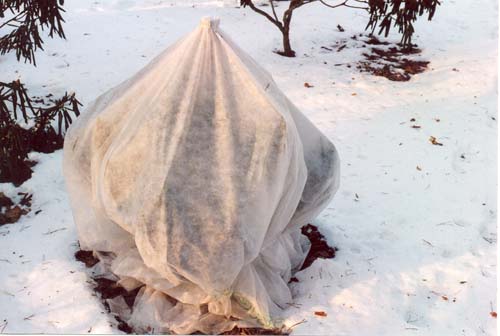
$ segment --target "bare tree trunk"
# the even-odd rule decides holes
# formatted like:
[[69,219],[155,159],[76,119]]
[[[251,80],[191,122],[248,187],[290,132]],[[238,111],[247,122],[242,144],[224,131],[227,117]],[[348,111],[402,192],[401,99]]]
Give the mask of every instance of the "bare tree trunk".
[[292,17],[292,11],[306,3],[301,0],[291,0],[289,7],[283,14],[283,22],[280,22],[275,10],[274,0],[269,0],[272,10],[272,15],[255,6],[252,0],[241,1],[243,6],[249,6],[252,10],[265,17],[277,27],[281,31],[283,39],[283,50],[276,52],[282,56],[291,57],[295,57],[295,52],[292,50],[290,42],[290,25]]
[[291,49],[290,38],[290,24],[292,16],[292,14],[293,8],[292,10],[288,9],[284,14],[283,19],[283,29],[281,30],[283,37],[283,51],[279,53],[280,55],[288,57],[295,57],[295,51]]

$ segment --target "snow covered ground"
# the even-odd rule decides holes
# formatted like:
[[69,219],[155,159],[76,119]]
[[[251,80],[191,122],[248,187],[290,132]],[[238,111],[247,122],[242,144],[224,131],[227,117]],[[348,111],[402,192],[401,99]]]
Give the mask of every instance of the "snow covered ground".
[[[297,11],[292,24],[292,45],[299,56],[293,59],[281,57],[270,51],[280,47],[280,36],[275,27],[250,10],[223,5],[224,1],[98,0],[72,0],[65,3],[67,40],[46,39],[45,50],[37,53],[38,68],[16,62],[14,55],[0,56],[0,81],[10,81],[20,76],[34,94],[74,90],[84,104],[136,72],[164,48],[194,28],[202,15],[220,16],[222,28],[274,76],[277,83],[298,107],[337,145],[342,161],[341,187],[333,201],[316,222],[331,244],[339,248],[336,259],[318,260],[309,268],[296,275],[300,282],[293,284],[296,300],[286,312],[286,325],[306,320],[293,328],[293,335],[496,335],[496,320],[489,312],[496,311],[497,123],[497,1],[444,0],[433,22],[419,22],[415,41],[423,48],[423,57],[431,61],[430,70],[414,77],[408,82],[393,82],[336,64],[353,63],[361,58],[362,48],[347,48],[341,52],[329,52],[322,48],[361,32],[366,20],[364,13],[351,9],[329,10],[319,4],[307,5]],[[0,190],[13,197],[19,191],[34,193],[32,211],[17,223],[0,227],[0,333],[120,333],[90,288],[84,266],[73,259],[77,238],[61,171],[62,151],[47,155],[32,155],[39,163],[32,178],[16,190],[9,184],[0,184]],[[444,146],[433,146],[428,139],[435,136]],[[315,311],[326,311],[327,317],[315,316]],[[338,23],[347,30],[343,33],[335,29]],[[314,86],[306,89],[304,81]]]

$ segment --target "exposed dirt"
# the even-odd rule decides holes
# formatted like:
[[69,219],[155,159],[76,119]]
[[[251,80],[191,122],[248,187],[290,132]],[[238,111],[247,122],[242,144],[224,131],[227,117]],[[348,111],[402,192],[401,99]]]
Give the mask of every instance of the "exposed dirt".
[[22,199],[16,204],[8,197],[3,193],[0,192],[0,226],[5,224],[9,224],[14,223],[18,221],[22,215],[26,215],[31,210],[31,206],[32,194],[25,193],[19,192],[18,195],[22,195]]
[[[393,81],[409,81],[413,75],[426,71],[430,62],[425,60],[420,60],[416,59],[421,55],[422,50],[415,45],[404,47],[400,44],[383,41],[372,35],[359,34],[335,42],[335,45],[328,46],[322,46],[321,49],[331,52],[340,52],[347,48],[366,48],[366,52],[362,53],[364,59],[355,64],[356,68],[361,72],[367,72],[377,76],[381,76]],[[334,66],[345,65],[351,69],[352,64],[336,64]]]
[[[100,277],[92,278],[96,284],[93,288],[99,295],[104,307],[109,314],[111,311],[106,299],[111,299],[121,295],[129,307],[132,308],[135,298],[137,295],[140,288],[130,291],[124,290],[126,289],[118,285],[116,281]],[[97,264],[100,261],[94,255],[92,251],[78,250],[75,254],[75,259],[85,264],[86,267],[90,268]],[[113,315],[117,322],[117,328],[127,334],[133,334],[135,330],[119,317],[120,316]]]
[[13,204],[12,200],[3,193],[0,192],[0,207],[9,207],[13,205]]
[[273,329],[251,328],[240,328],[236,327],[231,330],[223,333],[220,335],[289,335],[291,332],[281,328]]
[[[311,248],[301,269],[302,270],[308,267],[318,258],[334,258],[336,249],[329,246],[323,236],[319,231],[317,227],[311,224],[308,224],[301,229],[301,233],[308,237],[311,243]],[[106,299],[111,299],[121,295],[131,309],[132,308],[136,297],[140,289],[138,288],[129,292],[119,285],[116,281],[100,277],[94,278],[96,285],[93,290],[99,294],[104,306],[109,313],[110,309]],[[289,335],[290,330],[283,328],[272,329],[254,328],[240,328],[236,327],[229,331],[222,333],[222,335]],[[75,254],[75,259],[83,263],[90,268],[97,264],[99,261],[94,255],[92,251],[78,250]],[[122,331],[128,334],[134,334],[136,333],[131,326],[130,326],[118,316],[114,316],[118,323],[117,328]],[[292,277],[289,282],[298,282],[297,277]]]
[[362,72],[368,72],[376,76],[381,76],[393,81],[409,81],[413,75],[424,72],[428,68],[429,61],[416,60],[405,57],[410,55],[419,56],[422,50],[413,45],[404,48],[400,45],[378,40],[375,36],[371,36],[364,42],[368,45],[373,46],[391,46],[386,48],[376,47],[371,47],[369,53],[363,53],[365,60],[358,63],[357,68]]
[[25,160],[17,163],[7,158],[4,160],[0,160],[0,183],[13,183],[17,187],[24,183],[27,180],[31,178],[33,172],[31,168],[36,164],[36,161]]
[[91,251],[78,250],[75,254],[75,258],[79,261],[84,263],[87,267],[91,267],[98,263],[100,261],[93,254],[93,252]]
[[316,259],[320,258],[327,259],[334,258],[336,249],[332,247],[330,247],[324,237],[319,231],[317,227],[311,224],[308,224],[302,227],[301,231],[303,235],[307,236],[311,243],[311,247],[307,256],[300,270],[308,268]]
[[102,299],[111,299],[124,294],[126,291],[123,287],[119,286],[116,281],[104,278],[93,278],[97,285],[94,289],[94,290],[100,294]]

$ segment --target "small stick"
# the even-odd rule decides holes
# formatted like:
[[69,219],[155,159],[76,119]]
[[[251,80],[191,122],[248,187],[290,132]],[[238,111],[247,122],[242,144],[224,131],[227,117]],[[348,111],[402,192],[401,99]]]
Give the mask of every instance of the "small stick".
[[45,235],[53,234],[54,233],[60,231],[68,229],[66,228],[60,228],[55,230],[54,230],[46,232],[47,233],[42,233]]

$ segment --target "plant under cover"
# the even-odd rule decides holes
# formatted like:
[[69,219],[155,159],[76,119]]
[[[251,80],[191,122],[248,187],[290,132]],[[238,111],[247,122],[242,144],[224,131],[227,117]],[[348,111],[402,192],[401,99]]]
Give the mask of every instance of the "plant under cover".
[[436,7],[440,4],[439,0],[343,0],[339,1],[321,0],[291,0],[287,8],[283,13],[281,21],[277,14],[275,0],[268,0],[271,10],[270,12],[256,6],[253,0],[240,0],[240,4],[244,7],[248,6],[257,13],[264,16],[278,28],[282,34],[283,40],[283,50],[277,53],[289,57],[294,57],[296,53],[292,50],[290,42],[290,24],[294,10],[308,4],[318,2],[327,7],[332,8],[344,7],[367,11],[369,14],[369,19],[365,29],[371,29],[373,34],[378,28],[378,34],[383,34],[387,37],[392,27],[396,27],[402,36],[401,43],[405,46],[410,47],[414,28],[413,23],[421,16],[427,14],[428,21],[432,19],[435,13]]

